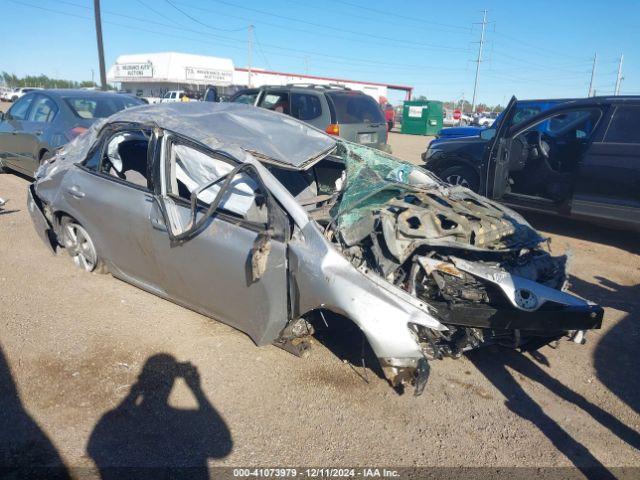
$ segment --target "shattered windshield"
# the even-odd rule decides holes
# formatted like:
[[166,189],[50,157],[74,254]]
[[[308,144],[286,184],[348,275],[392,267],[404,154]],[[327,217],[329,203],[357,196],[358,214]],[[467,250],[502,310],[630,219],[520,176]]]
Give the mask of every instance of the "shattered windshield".
[[439,181],[424,169],[399,160],[378,150],[347,142],[340,142],[335,156],[340,157],[346,165],[346,186],[341,200],[333,214],[337,219],[337,227],[342,230],[347,229],[374,210],[379,209],[393,198],[403,192],[414,190],[418,187],[425,187],[438,185]]

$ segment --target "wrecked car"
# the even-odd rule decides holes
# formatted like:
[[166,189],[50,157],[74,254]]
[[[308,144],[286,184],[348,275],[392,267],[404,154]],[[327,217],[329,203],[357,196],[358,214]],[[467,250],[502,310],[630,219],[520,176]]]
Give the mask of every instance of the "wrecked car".
[[39,235],[54,252],[62,246],[78,266],[87,271],[109,272],[115,277],[235,327],[248,334],[257,345],[274,344],[302,356],[314,331],[313,316],[330,314],[360,330],[380,364],[382,372],[394,387],[413,386],[415,395],[423,392],[433,359],[460,356],[464,351],[494,344],[531,351],[567,335],[579,343],[587,330],[601,327],[603,308],[566,292],[566,257],[552,257],[544,248],[546,241],[520,215],[463,187],[446,184],[428,172],[382,152],[336,138],[288,116],[244,105],[195,103],[144,106],[118,113],[76,138],[40,168],[28,194],[29,210]]

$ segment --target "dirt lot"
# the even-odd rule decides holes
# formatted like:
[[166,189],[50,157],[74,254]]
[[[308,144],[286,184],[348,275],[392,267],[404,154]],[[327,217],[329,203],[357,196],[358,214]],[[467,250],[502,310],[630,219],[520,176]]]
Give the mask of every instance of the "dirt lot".
[[[356,370],[319,344],[308,359],[299,359],[273,346],[257,348],[247,336],[224,325],[156,297],[106,275],[87,274],[75,268],[64,252],[56,257],[47,252],[31,225],[25,203],[27,180],[13,174],[0,175],[0,196],[10,200],[0,219],[0,443],[31,439],[21,454],[55,459],[57,454],[69,468],[102,466],[123,461],[140,466],[159,457],[192,465],[275,466],[573,466],[640,467],[640,368],[637,349],[640,338],[640,250],[637,236],[566,221],[532,216],[533,224],[551,236],[554,254],[572,250],[572,290],[607,307],[603,329],[591,334],[585,347],[563,341],[558,349],[544,347],[535,357],[504,351],[481,351],[460,359],[435,362],[424,396],[398,395],[383,380],[368,371],[366,384]],[[391,140],[395,154],[417,162],[427,139],[393,134]]]

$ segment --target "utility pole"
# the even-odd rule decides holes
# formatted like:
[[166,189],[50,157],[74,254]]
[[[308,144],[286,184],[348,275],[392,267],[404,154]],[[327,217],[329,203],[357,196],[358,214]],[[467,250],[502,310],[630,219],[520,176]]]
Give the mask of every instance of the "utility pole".
[[588,92],[588,97],[596,96],[595,95],[595,91],[594,93],[593,87],[596,69],[597,61],[597,51],[594,55],[594,56],[591,74]]
[[248,31],[248,86],[250,89],[252,85],[251,81],[252,71],[252,61],[253,39],[253,32],[254,26],[249,24]]
[[101,82],[101,89],[106,91],[107,87],[106,74],[104,58],[104,53],[102,31],[101,23],[100,4],[100,0],[94,0],[94,10],[95,22],[97,41],[99,61],[100,74]]
[[615,91],[615,96],[619,95],[620,86],[623,79],[622,71],[623,59],[623,54],[621,54],[621,55],[618,67],[616,82]]
[[483,12],[483,19],[482,24],[481,35],[479,45],[478,55],[476,63],[477,63],[476,70],[474,87],[473,94],[471,111],[472,113],[475,111],[476,97],[479,78],[480,64],[482,61],[482,56],[484,41],[485,30],[487,22],[486,19],[487,13],[486,8]]

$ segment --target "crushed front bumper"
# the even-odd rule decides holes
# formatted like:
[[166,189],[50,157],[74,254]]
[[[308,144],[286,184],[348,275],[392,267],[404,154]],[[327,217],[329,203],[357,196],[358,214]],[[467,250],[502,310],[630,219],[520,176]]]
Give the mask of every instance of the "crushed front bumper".
[[35,193],[34,188],[34,184],[31,184],[28,189],[28,197],[27,202],[28,210],[36,231],[41,240],[42,240],[52,253],[56,254],[56,248],[57,244],[52,226],[46,218],[44,214],[42,203]]

